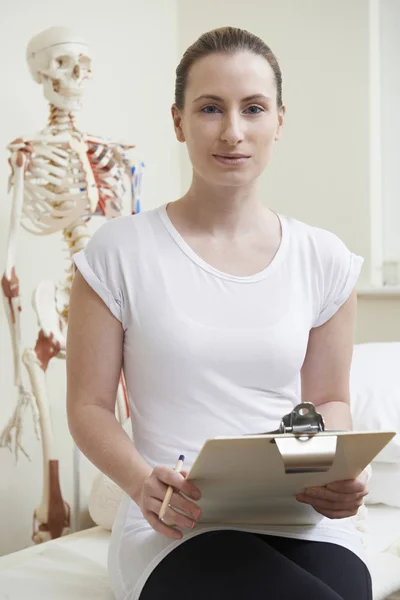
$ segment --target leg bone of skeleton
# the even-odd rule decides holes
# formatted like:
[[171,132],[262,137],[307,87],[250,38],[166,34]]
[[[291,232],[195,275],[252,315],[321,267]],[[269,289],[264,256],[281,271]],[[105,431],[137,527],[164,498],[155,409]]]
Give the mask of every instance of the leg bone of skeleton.
[[60,537],[63,533],[64,529],[69,527],[69,507],[62,497],[60,486],[58,470],[58,462],[55,458],[55,453],[53,441],[53,435],[47,393],[45,375],[49,360],[58,353],[59,344],[54,342],[53,335],[46,337],[41,330],[35,349],[25,349],[23,359],[28,371],[33,392],[35,396],[39,412],[39,417],[42,440],[43,466],[43,484],[42,499],[34,514],[34,521],[39,524],[39,532],[34,532],[33,540],[37,542],[44,541],[40,536],[44,533],[49,533],[51,538]]

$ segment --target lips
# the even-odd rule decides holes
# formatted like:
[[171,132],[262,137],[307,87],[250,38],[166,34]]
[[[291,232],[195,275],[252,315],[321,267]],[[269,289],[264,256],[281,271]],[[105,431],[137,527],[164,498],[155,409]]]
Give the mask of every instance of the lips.
[[213,155],[214,159],[221,164],[226,165],[232,167],[239,166],[247,163],[247,162],[250,158],[249,156],[241,155]]
[[224,158],[249,158],[249,155],[237,154],[216,154],[213,156]]

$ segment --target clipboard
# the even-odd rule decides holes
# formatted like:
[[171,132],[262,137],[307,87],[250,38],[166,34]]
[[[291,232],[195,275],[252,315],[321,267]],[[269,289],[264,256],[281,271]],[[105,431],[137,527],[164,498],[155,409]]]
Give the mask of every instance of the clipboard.
[[322,415],[318,414],[313,403],[301,403],[290,413],[284,416],[277,431],[239,436],[210,438],[205,441],[187,476],[201,491],[203,497],[196,503],[202,508],[202,516],[197,522],[206,524],[269,525],[314,525],[324,517],[311,506],[297,501],[296,494],[311,486],[323,486],[332,482],[356,478],[395,435],[395,431],[378,431],[366,432],[326,430]]

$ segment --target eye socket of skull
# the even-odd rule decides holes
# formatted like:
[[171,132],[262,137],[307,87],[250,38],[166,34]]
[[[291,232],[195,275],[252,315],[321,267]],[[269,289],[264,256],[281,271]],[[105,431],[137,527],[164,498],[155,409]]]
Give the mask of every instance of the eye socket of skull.
[[80,65],[82,70],[87,72],[91,72],[91,60],[88,56],[82,55],[79,58],[79,65]]
[[61,56],[57,56],[54,60],[56,68],[61,69],[67,69],[71,68],[74,64],[74,62],[72,56],[66,55],[59,55]]
[[78,71],[81,72],[90,71],[91,63],[91,59],[87,56],[81,54],[77,60],[71,55],[61,55],[54,58],[54,67],[58,70],[69,70],[74,69],[78,66],[79,67]]

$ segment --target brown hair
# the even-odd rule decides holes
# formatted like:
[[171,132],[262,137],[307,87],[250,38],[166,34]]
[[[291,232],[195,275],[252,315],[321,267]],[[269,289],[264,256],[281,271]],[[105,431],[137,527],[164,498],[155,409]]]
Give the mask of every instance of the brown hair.
[[215,53],[220,53],[233,54],[240,51],[248,51],[264,57],[270,65],[274,73],[277,87],[277,105],[279,110],[282,106],[282,74],[277,59],[271,50],[262,39],[251,33],[242,29],[231,27],[222,27],[205,33],[198,38],[185,52],[176,70],[175,95],[175,103],[178,109],[182,110],[184,106],[184,96],[190,69],[196,61],[208,55]]

